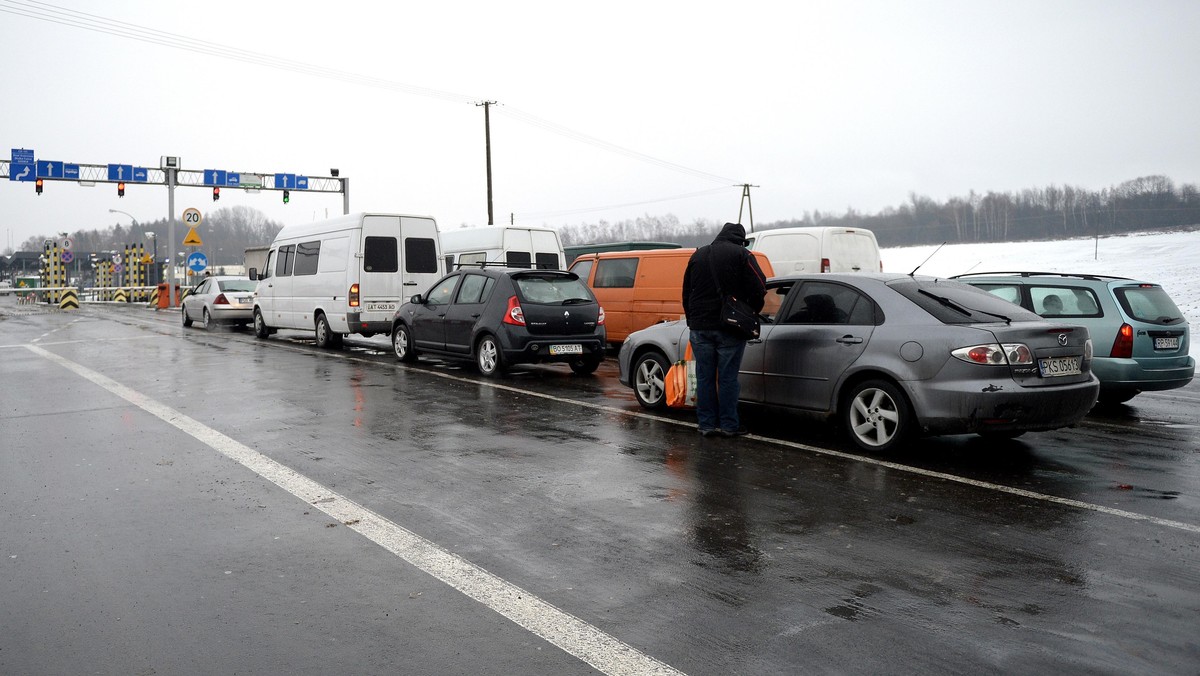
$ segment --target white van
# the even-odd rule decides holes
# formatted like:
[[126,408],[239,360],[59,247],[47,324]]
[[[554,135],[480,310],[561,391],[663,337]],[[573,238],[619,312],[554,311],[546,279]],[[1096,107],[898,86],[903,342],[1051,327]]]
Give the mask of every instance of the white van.
[[565,269],[566,257],[556,231],[550,229],[504,226],[489,226],[445,231],[439,233],[445,273],[460,267],[488,263],[501,263],[511,267],[546,269]]
[[827,272],[882,272],[881,256],[875,235],[869,229],[844,227],[794,227],[766,230],[747,234],[749,249],[763,252],[769,259],[776,275],[783,276],[802,273]]
[[280,328],[315,331],[317,346],[336,349],[346,334],[357,333],[367,337],[390,331],[394,313],[404,300],[431,287],[438,279],[439,244],[436,222],[432,217],[389,214],[359,213],[316,222],[284,227],[270,246],[263,269],[247,271],[257,282],[253,314],[256,337],[265,338]]

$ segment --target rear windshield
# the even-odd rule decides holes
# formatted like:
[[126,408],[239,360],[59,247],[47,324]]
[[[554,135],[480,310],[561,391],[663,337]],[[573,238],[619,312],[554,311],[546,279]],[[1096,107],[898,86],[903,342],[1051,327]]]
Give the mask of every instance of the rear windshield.
[[1040,316],[1004,300],[985,291],[963,283],[937,278],[910,278],[889,282],[888,286],[926,311],[945,324],[964,324],[1010,320],[1014,322],[1041,321]]
[[515,275],[513,277],[523,300],[536,304],[561,304],[567,301],[581,301],[596,302],[590,290],[578,276],[572,273],[551,275],[527,274]]
[[218,280],[219,290],[224,291],[252,292],[256,290],[256,282],[248,280]]
[[1118,287],[1114,289],[1118,301],[1129,316],[1142,322],[1164,325],[1176,324],[1184,321],[1181,313],[1162,287],[1154,285],[1141,285],[1137,286]]

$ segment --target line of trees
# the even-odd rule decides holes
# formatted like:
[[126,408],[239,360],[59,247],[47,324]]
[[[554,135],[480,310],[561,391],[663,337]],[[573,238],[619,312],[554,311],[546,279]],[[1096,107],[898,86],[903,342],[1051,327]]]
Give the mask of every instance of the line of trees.
[[[1099,191],[1056,185],[1013,192],[970,193],[941,202],[911,192],[907,203],[872,214],[862,214],[851,208],[842,214],[807,210],[801,218],[756,224],[756,230],[801,226],[863,227],[874,231],[881,246],[888,247],[950,242],[989,242],[1060,239],[1200,225],[1200,191],[1194,183],[1176,186],[1170,178],[1156,175],[1137,178]],[[648,215],[634,220],[567,226],[560,232],[564,245],[625,241],[672,241],[689,247],[708,243],[719,229],[720,222],[701,219],[685,225],[672,215],[657,217]]]

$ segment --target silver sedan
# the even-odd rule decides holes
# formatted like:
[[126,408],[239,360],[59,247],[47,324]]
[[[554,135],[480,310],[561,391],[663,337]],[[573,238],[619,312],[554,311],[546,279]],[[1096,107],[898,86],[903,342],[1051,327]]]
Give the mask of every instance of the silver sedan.
[[202,322],[207,329],[214,329],[220,324],[234,324],[245,326],[252,322],[253,300],[256,284],[247,277],[233,276],[211,276],[199,283],[181,303],[182,320],[183,326],[189,327],[196,321]]
[[[1049,430],[1071,425],[1086,415],[1096,401],[1099,385],[1091,370],[1093,348],[1087,328],[1041,317],[967,285],[945,279],[892,274],[823,274],[770,279],[760,339],[749,341],[739,374],[742,401],[838,420],[852,441],[863,450],[886,451],[917,435],[975,433],[1011,439],[1028,431]],[[685,321],[659,324],[631,334],[619,352],[619,377],[644,408],[664,406],[663,377],[671,364],[680,359],[688,338]]]

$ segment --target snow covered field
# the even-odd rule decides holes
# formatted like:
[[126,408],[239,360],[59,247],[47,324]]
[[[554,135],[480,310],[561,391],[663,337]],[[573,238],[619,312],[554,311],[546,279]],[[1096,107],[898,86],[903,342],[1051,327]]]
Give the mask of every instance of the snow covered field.
[[[1027,271],[1088,273],[1118,276],[1161,284],[1188,320],[1192,330],[1190,354],[1200,356],[1195,332],[1200,325],[1200,230],[1148,233],[1099,238],[1098,245],[1094,238],[1041,242],[1030,242],[945,245],[921,267],[918,274],[948,276],[970,272]],[[938,248],[935,244],[925,246],[884,249],[882,255],[884,271],[909,273]]]

